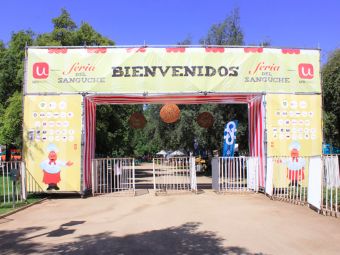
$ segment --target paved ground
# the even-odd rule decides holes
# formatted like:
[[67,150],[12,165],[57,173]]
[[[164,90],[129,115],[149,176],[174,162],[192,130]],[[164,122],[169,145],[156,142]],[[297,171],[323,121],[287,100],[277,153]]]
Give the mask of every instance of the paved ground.
[[219,195],[208,190],[198,195],[187,194],[183,195],[157,196],[146,194],[133,197],[120,197],[108,195],[84,199],[76,198],[51,199],[0,220],[0,254],[137,254],[273,254],[340,254],[340,220],[336,218],[321,216],[308,208],[277,201],[272,201],[261,194],[233,195]]
[[[0,220],[0,254],[138,254],[276,254],[340,254],[340,219],[321,216],[308,208],[277,201],[272,201],[262,194],[236,194],[219,195],[208,189],[197,195],[191,194],[156,196],[145,189],[139,191],[137,197],[128,197],[109,195],[92,197],[85,199],[75,198],[51,199],[13,215]],[[152,187],[152,176],[151,165],[143,165],[136,169],[137,182],[139,188]],[[198,177],[198,184],[208,187],[211,183],[210,177]]]
[[[152,189],[153,187],[153,169],[152,171],[153,166],[152,163],[143,163],[142,165],[138,166],[135,167],[136,175],[136,188],[142,188],[140,189],[147,188]],[[203,176],[205,175],[201,172],[202,173],[197,173],[197,180],[198,188],[210,188],[210,190],[212,185],[212,181],[211,177]],[[180,169],[178,175],[177,173],[176,179],[172,179],[172,181],[170,177],[167,177],[167,182],[170,183],[177,183],[181,179],[180,183],[190,183],[189,177],[185,174],[183,174]],[[157,175],[155,180],[163,179],[163,176],[159,178],[159,175]],[[178,177],[181,176],[182,178]]]

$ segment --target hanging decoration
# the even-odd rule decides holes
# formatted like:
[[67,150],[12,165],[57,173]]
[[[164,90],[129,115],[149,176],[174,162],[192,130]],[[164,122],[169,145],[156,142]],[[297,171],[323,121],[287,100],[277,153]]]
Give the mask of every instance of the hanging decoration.
[[136,129],[140,129],[144,128],[146,124],[146,120],[143,114],[139,112],[134,112],[130,117],[128,122],[130,126],[131,127]]
[[180,110],[176,104],[166,104],[161,108],[160,113],[160,118],[161,118],[163,122],[168,123],[173,123],[177,121],[180,117]]
[[203,112],[199,114],[196,120],[199,126],[203,127],[204,128],[209,128],[213,125],[214,121],[214,119],[211,113],[207,112]]

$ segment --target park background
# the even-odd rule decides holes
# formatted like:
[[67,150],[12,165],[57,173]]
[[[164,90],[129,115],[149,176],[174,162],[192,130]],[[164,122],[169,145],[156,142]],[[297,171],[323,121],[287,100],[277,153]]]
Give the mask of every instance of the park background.
[[[24,72],[25,46],[34,46],[153,45],[219,45],[223,46],[238,45],[302,48],[321,48],[323,99],[324,143],[336,147],[340,146],[339,128],[340,124],[340,90],[339,81],[340,55],[339,44],[340,40],[337,26],[340,22],[338,12],[340,8],[338,1],[276,1],[274,6],[271,1],[230,1],[214,0],[207,3],[203,1],[142,1],[117,2],[101,1],[52,1],[48,3],[44,1],[25,2],[13,1],[4,3],[1,9],[6,10],[0,19],[2,25],[0,29],[0,144],[8,147],[22,148],[22,91]],[[155,153],[161,149],[172,150],[180,149],[190,153],[194,148],[194,139],[198,141],[200,149],[207,151],[221,150],[224,125],[229,120],[237,119],[239,123],[237,138],[241,154],[248,154],[248,126],[246,105],[210,105],[180,105],[181,117],[178,122],[171,124],[163,123],[159,116],[161,105],[107,105],[98,107],[97,112],[96,156],[129,156],[140,157]],[[128,121],[132,113],[138,111],[143,112],[147,120],[147,124],[144,129],[134,129],[130,127]],[[208,129],[200,128],[196,121],[197,114],[204,111],[212,112],[214,117],[214,125]]]

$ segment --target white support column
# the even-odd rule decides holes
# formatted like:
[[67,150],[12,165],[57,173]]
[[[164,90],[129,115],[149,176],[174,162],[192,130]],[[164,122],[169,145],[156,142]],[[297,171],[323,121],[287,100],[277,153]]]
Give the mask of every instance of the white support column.
[[220,176],[219,175],[220,171],[219,166],[219,159],[218,157],[214,157],[213,159],[212,157],[212,163],[211,161],[212,169],[212,189],[216,191],[219,191],[219,180]]
[[266,181],[265,192],[270,196],[274,195],[273,194],[273,159],[271,157],[267,157],[267,168]]
[[21,164],[21,185],[22,199],[25,200],[27,199],[27,191],[26,174],[26,170],[24,161],[22,161]]
[[190,157],[191,164],[190,164],[191,166],[190,171],[191,187],[191,191],[197,191],[197,185],[196,172],[195,157]]
[[308,203],[320,210],[321,208],[322,187],[322,161],[321,156],[310,157],[309,167],[308,180],[308,195],[307,193],[308,199]]
[[156,192],[156,177],[155,174],[156,176],[155,169],[155,159],[153,159],[153,182],[154,192]]
[[94,197],[96,187],[95,184],[95,175],[94,177],[95,173],[94,175],[95,169],[95,162],[93,159],[91,163],[91,167],[92,183],[92,194]]

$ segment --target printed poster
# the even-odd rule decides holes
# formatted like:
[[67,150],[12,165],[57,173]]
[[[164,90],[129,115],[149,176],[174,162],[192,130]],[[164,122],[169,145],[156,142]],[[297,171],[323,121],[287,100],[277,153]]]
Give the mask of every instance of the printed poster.
[[63,96],[24,96],[24,133],[23,131],[24,146],[23,151],[28,175],[27,179],[30,178],[44,191],[61,191],[65,192],[70,191],[75,191],[80,192],[81,168],[81,150],[82,96],[78,95],[67,95]]
[[322,152],[322,148],[321,95],[291,95],[277,94],[275,95],[266,95],[266,101],[267,105],[266,110],[268,149],[268,156],[273,158],[273,187],[287,187],[290,185],[308,187],[309,160],[311,156],[320,156]]
[[291,156],[291,148],[295,142],[299,148],[299,156],[314,156],[322,154],[322,118],[321,114],[322,104],[321,95],[296,95],[274,94],[270,94],[266,96],[266,121],[268,149],[267,153],[269,157],[278,156]]

